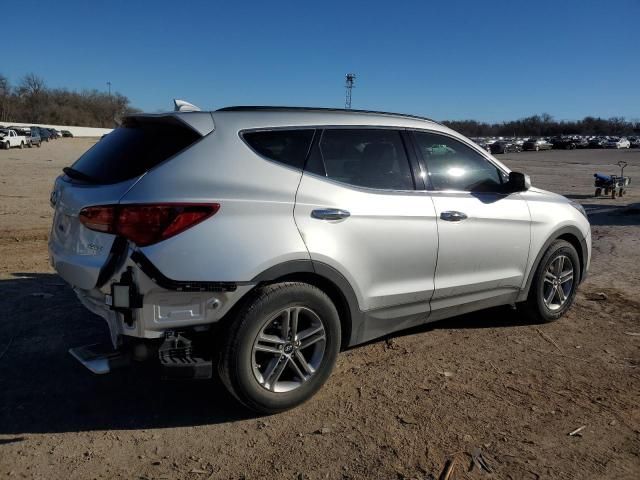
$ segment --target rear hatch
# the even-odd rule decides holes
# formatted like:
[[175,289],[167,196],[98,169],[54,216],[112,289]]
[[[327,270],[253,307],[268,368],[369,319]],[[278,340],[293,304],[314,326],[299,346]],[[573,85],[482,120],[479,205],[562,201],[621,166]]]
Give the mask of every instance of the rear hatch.
[[55,211],[49,242],[49,251],[52,265],[64,280],[76,287],[87,290],[99,286],[98,281],[108,280],[99,277],[101,272],[114,258],[116,247],[124,242],[116,242],[116,235],[88,229],[80,220],[79,215],[83,209],[92,206],[116,205],[128,190],[149,170],[178,155],[214,129],[210,113],[194,112],[162,115],[140,115],[127,117],[121,126],[102,138],[70,167],[64,168],[64,174],[56,179],[51,196],[51,204]]

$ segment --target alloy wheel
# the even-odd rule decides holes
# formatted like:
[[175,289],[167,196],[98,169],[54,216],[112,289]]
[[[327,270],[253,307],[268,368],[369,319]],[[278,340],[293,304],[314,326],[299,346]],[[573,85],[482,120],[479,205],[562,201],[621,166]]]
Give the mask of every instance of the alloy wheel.
[[574,283],[574,270],[572,261],[567,255],[558,255],[549,265],[544,275],[543,288],[543,301],[546,307],[552,311],[557,311],[565,305],[571,295]]
[[262,387],[272,392],[280,393],[295,390],[311,379],[320,366],[324,357],[326,342],[326,334],[324,326],[319,316],[309,308],[301,306],[296,306],[283,309],[270,317],[261,329],[254,341],[252,351],[252,364],[254,377]]

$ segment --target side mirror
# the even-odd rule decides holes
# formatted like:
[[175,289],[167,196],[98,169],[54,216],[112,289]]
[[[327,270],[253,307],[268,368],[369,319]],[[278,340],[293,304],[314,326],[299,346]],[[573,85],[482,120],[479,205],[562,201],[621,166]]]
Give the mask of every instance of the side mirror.
[[507,185],[508,191],[513,193],[518,192],[522,192],[528,190],[531,186],[531,181],[529,175],[520,172],[516,172],[513,171],[509,173]]

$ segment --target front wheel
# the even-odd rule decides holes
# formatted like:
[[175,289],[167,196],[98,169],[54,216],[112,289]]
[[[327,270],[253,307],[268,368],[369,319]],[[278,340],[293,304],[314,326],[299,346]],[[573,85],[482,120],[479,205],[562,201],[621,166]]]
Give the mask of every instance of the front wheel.
[[544,323],[556,320],[565,314],[572,304],[575,298],[578,283],[581,274],[579,258],[576,250],[569,242],[562,240],[557,240],[552,243],[543,256],[534,275],[527,299],[522,306],[524,313],[537,323]]
[[339,317],[335,306],[325,293],[312,285],[296,282],[288,282],[261,287],[240,308],[235,319],[226,332],[221,350],[218,369],[223,382],[230,392],[244,405],[257,412],[271,414],[292,408],[311,398],[327,380],[334,366],[341,343],[341,330]]

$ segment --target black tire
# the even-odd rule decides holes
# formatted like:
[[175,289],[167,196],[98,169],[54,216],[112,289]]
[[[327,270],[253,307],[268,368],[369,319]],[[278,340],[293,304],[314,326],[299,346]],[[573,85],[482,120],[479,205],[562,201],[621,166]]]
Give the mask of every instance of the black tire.
[[37,144],[38,148],[42,147],[41,146],[41,142],[40,142]]
[[597,197],[599,197],[601,194],[601,190],[600,188],[596,188],[594,196]]
[[604,195],[607,196],[608,196],[610,192],[608,188],[605,188],[604,191]]
[[5,142],[3,146],[5,150],[9,150],[10,149],[10,145],[9,142]]
[[19,147],[20,149],[24,149],[24,142],[21,142]]
[[611,189],[611,198],[614,199],[616,198],[616,191],[615,187]]
[[[569,242],[562,240],[556,240],[549,247],[540,261],[531,283],[527,300],[519,306],[521,311],[531,320],[536,323],[548,323],[556,320],[563,316],[573,303],[576,293],[579,279],[581,278],[581,270],[579,258],[576,250]],[[555,260],[560,256],[564,256],[570,260],[573,268],[573,283],[564,303],[557,309],[553,310],[546,305],[544,300],[545,284],[545,274]]]
[[[233,321],[226,330],[220,349],[218,369],[221,380],[230,392],[243,404],[250,409],[260,413],[269,414],[280,412],[297,406],[309,399],[320,389],[332,372],[341,344],[341,331],[340,320],[335,306],[327,295],[318,288],[305,283],[295,282],[286,282],[261,287],[240,306]],[[285,392],[274,392],[269,390],[260,383],[254,373],[254,342],[262,328],[280,311],[290,307],[304,307],[315,313],[323,324],[326,340],[322,359],[310,378],[293,390]]]

